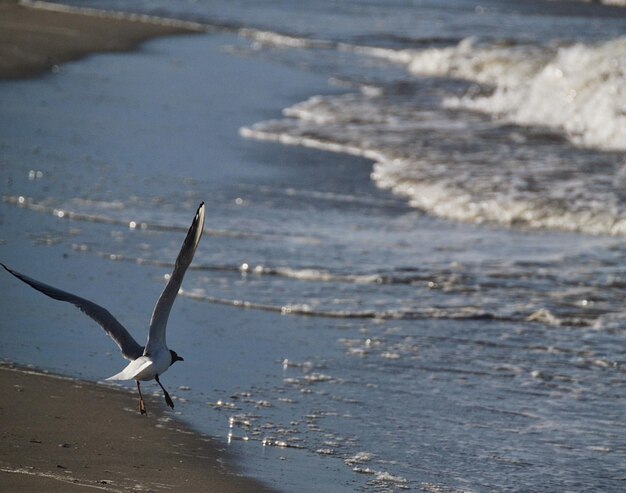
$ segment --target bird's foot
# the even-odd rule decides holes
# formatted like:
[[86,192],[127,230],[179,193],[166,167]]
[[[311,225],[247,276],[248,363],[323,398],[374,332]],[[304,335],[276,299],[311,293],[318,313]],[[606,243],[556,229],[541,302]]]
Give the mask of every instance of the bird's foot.
[[174,404],[169,394],[169,393],[166,392],[165,395],[165,399],[168,406],[173,409],[174,408]]
[[145,404],[143,399],[140,399],[139,408],[139,412],[140,410],[141,415],[147,415],[147,410],[146,412]]
[[169,394],[165,388],[164,388],[159,379],[159,375],[155,375],[155,377],[154,377],[156,381],[164,392],[165,399],[168,406],[173,409],[174,408],[174,404]]

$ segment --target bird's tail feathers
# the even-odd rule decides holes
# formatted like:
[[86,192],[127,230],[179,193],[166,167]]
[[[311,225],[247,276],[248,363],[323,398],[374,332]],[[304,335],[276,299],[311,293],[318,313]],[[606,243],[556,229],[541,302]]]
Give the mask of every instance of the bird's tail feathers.
[[154,363],[152,361],[144,357],[140,357],[130,363],[120,372],[106,379],[107,380],[121,380],[142,379],[142,372]]

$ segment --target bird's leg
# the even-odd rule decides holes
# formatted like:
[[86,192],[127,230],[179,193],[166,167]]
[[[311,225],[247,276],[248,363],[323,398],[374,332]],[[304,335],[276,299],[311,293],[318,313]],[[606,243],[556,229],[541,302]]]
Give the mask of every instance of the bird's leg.
[[139,394],[140,398],[139,409],[141,414],[143,415],[147,415],[147,414],[144,401],[140,387],[140,384],[138,380],[136,380],[137,387]]
[[155,379],[156,381],[162,389],[164,393],[166,402],[169,407],[173,409],[174,405],[172,400],[169,394],[163,386],[160,381],[158,375],[155,375]]

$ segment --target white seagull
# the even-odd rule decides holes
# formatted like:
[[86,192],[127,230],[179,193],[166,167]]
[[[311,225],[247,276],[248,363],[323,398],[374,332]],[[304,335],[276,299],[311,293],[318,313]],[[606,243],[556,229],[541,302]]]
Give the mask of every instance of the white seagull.
[[147,414],[139,382],[155,379],[163,391],[168,407],[175,408],[171,398],[158,378],[175,362],[184,360],[174,351],[167,348],[166,341],[166,327],[170,311],[181,285],[184,275],[192,260],[204,229],[205,206],[203,201],[198,209],[176,260],[175,267],[163,292],[157,302],[152,315],[146,347],[139,345],[122,324],[117,321],[108,310],[88,300],[45,284],[12,270],[0,263],[8,272],[33,288],[56,300],[72,303],[101,326],[119,347],[124,358],[131,361],[122,371],[106,380],[135,380],[140,398],[139,411],[143,414]]

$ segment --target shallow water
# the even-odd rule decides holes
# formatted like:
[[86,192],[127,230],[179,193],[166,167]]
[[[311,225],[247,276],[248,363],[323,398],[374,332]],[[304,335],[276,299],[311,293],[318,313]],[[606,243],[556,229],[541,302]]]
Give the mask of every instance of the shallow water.
[[[227,32],[156,41],[134,54],[99,56],[64,66],[59,74],[34,81],[0,84],[0,177],[2,185],[0,256],[16,269],[102,303],[142,340],[147,321],[199,200],[207,202],[207,231],[171,316],[168,344],[186,358],[162,378],[176,397],[178,411],[197,428],[220,438],[240,454],[243,470],[287,491],[621,491],[626,447],[624,400],[625,346],[623,299],[624,279],[622,151],[576,140],[565,127],[521,127],[512,116],[467,112],[466,105],[498,96],[499,84],[452,71],[415,75],[415,59],[442,55],[462,67],[462,50],[472,49],[475,56],[504,58],[525,53],[501,74],[515,75],[527,61],[554,68],[553,51],[605,50],[625,25],[614,9],[560,2],[494,3],[481,13],[471,3],[421,4],[420,17],[401,3],[382,6],[374,2],[318,3],[305,17],[290,3],[169,4],[166,13],[207,21]],[[2,276],[0,357],[90,379],[102,379],[118,371],[123,362],[101,331],[76,312]],[[371,12],[383,12],[376,24]],[[421,30],[409,21],[419,17]]]

